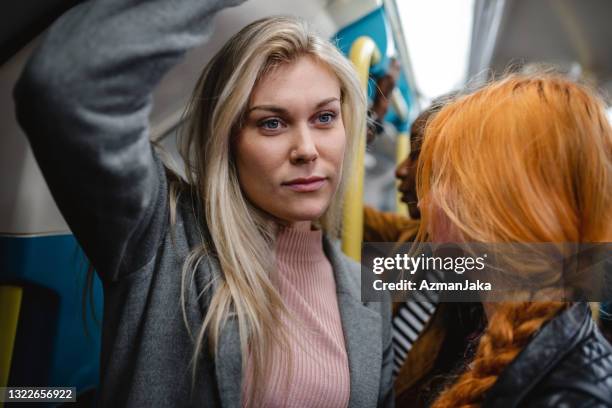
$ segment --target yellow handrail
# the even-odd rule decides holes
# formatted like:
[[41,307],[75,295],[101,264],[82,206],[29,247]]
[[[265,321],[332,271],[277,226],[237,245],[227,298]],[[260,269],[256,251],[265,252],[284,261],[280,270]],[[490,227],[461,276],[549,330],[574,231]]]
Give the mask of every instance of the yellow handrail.
[[[21,287],[4,285],[0,285],[0,321],[0,387],[6,387],[8,383],[9,373],[10,369],[20,310],[23,291]],[[0,402],[0,408],[4,404]]]
[[[359,262],[361,258],[361,248],[363,237],[363,181],[365,173],[364,164],[366,141],[365,129],[364,134],[360,135],[357,156],[345,196],[345,202],[343,215],[342,238],[342,248],[345,254]],[[369,73],[370,67],[380,61],[381,55],[375,43],[371,38],[363,36],[356,39],[351,47],[349,54],[349,58],[355,66],[362,87],[367,92]]]
[[[410,141],[409,137],[407,133],[401,133],[397,136],[396,143],[396,167],[400,165],[410,153]],[[406,216],[408,213],[408,209],[406,204],[401,201],[401,194],[398,189],[396,192],[396,212],[397,214]],[[399,188],[400,180],[397,183]]]

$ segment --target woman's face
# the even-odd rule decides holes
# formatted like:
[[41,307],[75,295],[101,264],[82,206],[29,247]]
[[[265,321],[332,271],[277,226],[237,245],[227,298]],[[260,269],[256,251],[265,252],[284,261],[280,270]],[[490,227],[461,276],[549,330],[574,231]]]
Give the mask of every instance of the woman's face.
[[407,204],[409,214],[411,219],[420,219],[421,216],[417,194],[416,182],[418,167],[418,161],[421,148],[425,125],[431,114],[431,110],[426,110],[419,115],[412,124],[410,134],[411,152],[407,158],[399,164],[396,170],[396,178],[400,181],[398,189],[401,194],[401,201]]
[[420,210],[418,206],[418,200],[416,192],[416,182],[418,158],[418,151],[412,151],[410,155],[405,160],[400,163],[396,169],[396,178],[400,181],[398,189],[401,194],[401,201],[407,205],[410,218],[415,220],[421,218]]
[[289,224],[310,225],[310,221],[319,219],[328,207],[340,181],[342,164],[346,143],[346,136],[341,113],[340,84],[336,76],[329,68],[310,57],[301,57],[297,61],[278,67],[261,79],[252,92],[244,124],[237,138],[235,149],[239,182],[248,199],[256,206],[276,218]]

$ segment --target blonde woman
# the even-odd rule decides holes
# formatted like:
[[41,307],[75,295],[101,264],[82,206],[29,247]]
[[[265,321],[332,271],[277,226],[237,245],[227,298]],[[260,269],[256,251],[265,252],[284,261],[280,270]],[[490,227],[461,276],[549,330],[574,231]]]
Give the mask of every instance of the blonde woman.
[[365,99],[350,63],[330,44],[311,33],[304,23],[291,18],[269,18],[250,24],[230,39],[204,68],[186,113],[182,147],[187,180],[182,180],[166,169],[149,143],[147,122],[154,86],[188,49],[203,42],[215,11],[240,1],[89,1],[65,14],[51,28],[29,62],[15,90],[17,114],[58,205],[103,282],[105,298],[99,402],[101,406],[219,406],[372,407],[392,404],[390,331],[388,305],[360,302],[359,267],[346,259],[335,244],[344,185],[358,138],[365,134]]
[[[470,95],[458,98],[442,109],[427,126],[419,159],[418,195],[422,219],[420,236],[427,234],[435,241],[498,243],[602,243],[612,241],[612,130],[606,117],[603,102],[587,88],[561,77],[550,74],[513,75],[485,87]],[[540,301],[542,302],[486,303],[484,308],[488,322],[471,358],[457,363],[458,373],[447,373],[451,379],[447,387],[435,401],[432,407],[597,407],[612,406],[612,346],[605,340],[591,317],[589,307],[583,302]]]

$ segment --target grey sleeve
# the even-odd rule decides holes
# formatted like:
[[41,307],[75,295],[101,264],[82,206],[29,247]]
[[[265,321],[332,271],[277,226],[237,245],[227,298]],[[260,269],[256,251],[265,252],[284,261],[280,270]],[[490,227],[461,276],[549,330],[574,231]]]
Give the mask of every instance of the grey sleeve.
[[87,2],[72,9],[54,23],[27,64],[14,90],[17,117],[31,144],[34,154],[58,206],[82,247],[103,280],[115,280],[121,275],[137,269],[152,259],[167,222],[166,182],[164,169],[149,143],[148,117],[151,109],[152,92],[165,73],[182,58],[186,50],[203,42],[210,31],[213,15],[220,9],[240,3],[245,0],[100,0]]
[[392,305],[389,296],[384,301],[380,303],[383,328],[383,349],[382,362],[380,391],[378,407],[391,408],[395,406],[394,383],[393,378],[393,365],[394,355],[392,343]]

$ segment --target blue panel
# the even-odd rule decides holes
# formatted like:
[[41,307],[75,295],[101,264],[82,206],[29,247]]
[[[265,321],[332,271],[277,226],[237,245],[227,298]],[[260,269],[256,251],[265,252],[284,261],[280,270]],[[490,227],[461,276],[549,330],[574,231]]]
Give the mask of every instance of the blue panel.
[[[381,52],[382,58],[380,62],[371,68],[370,74],[372,78],[377,78],[384,74],[388,68],[390,58],[397,55],[392,31],[386,17],[384,8],[380,7],[372,12],[351,24],[341,29],[336,35],[334,39],[338,47],[345,55],[349,54],[350,48],[354,41],[361,36],[367,36],[372,38]],[[409,87],[402,70],[397,86],[404,98],[409,108],[413,107],[413,92]],[[399,132],[403,132],[408,131],[409,121],[401,121],[391,108],[384,119],[395,126]],[[368,90],[368,95],[371,99],[374,94],[374,89],[375,81],[370,79]]]
[[[409,87],[404,74],[402,71],[398,80],[396,86],[400,91],[405,100],[409,110],[414,106],[413,94]],[[408,120],[404,120],[400,119],[395,112],[391,107],[385,116],[385,120],[393,124],[397,128],[398,132],[407,132],[409,128],[411,122],[411,118],[408,118]]]
[[[100,323],[94,322],[91,309],[87,307],[86,324],[83,320],[83,291],[88,263],[72,234],[34,238],[0,237],[0,284],[16,284],[24,288],[24,293],[9,383],[11,386],[15,381],[44,386],[77,386],[77,394],[83,390],[96,387],[98,383],[101,334]],[[97,322],[102,322],[103,296],[101,283],[95,275],[93,291],[93,300]],[[38,358],[34,361],[24,353],[41,348],[51,352],[47,360]],[[28,367],[19,366],[20,362]]]
[[[382,57],[381,61],[371,68],[371,76],[377,77],[383,74],[388,66],[389,58],[395,54],[395,49],[388,23],[387,23],[383,8],[378,8],[350,25],[341,29],[335,36],[335,42],[339,49],[347,56],[353,43],[358,37],[367,36],[371,38],[376,44],[381,53]],[[373,83],[371,80],[368,92],[370,98],[373,94]]]

